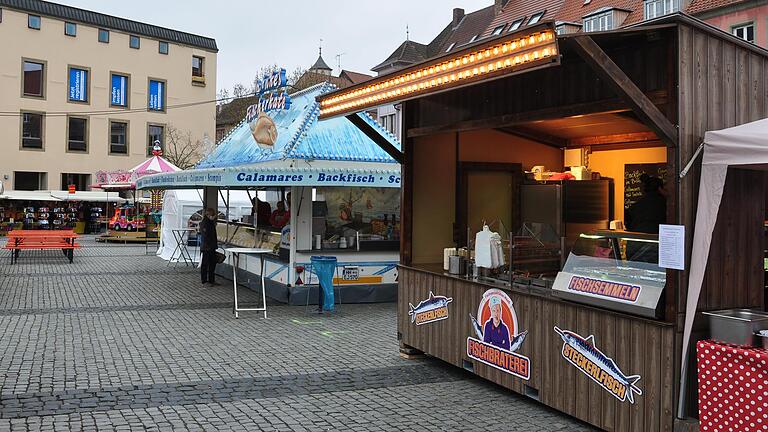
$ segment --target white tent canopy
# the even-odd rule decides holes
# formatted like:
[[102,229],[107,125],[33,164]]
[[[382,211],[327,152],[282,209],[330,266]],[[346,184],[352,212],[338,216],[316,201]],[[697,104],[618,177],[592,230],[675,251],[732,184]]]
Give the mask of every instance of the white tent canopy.
[[[723,130],[706,132],[703,145],[703,154],[700,184],[688,285],[682,352],[681,381],[685,379],[689,342],[709,255],[711,242],[722,198],[728,168],[732,166],[741,168],[764,169],[768,168],[768,118]],[[681,407],[683,401],[681,396]]]
[[[160,236],[160,244],[157,255],[168,261],[176,246],[172,230],[186,228],[192,215],[199,211],[203,210],[203,190],[187,189],[183,190],[166,190],[163,201],[161,231]],[[243,215],[251,215],[252,204],[247,191],[229,191],[229,220],[238,219]],[[219,194],[218,205],[220,212],[227,206]]]

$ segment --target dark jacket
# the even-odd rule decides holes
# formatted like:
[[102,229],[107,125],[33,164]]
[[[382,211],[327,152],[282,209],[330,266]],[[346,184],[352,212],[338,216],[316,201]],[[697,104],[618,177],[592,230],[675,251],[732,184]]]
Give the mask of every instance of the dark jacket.
[[666,198],[658,192],[652,192],[647,194],[637,202],[628,208],[625,214],[626,228],[630,231],[657,234],[659,231],[659,224],[665,223],[666,219]]
[[204,217],[199,226],[200,248],[201,251],[214,251],[218,248],[218,244],[216,226],[216,221],[211,221],[208,217]]

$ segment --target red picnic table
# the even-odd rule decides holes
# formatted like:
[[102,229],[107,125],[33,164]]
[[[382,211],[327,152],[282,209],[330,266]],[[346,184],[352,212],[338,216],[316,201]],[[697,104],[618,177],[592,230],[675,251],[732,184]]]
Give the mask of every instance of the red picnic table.
[[73,260],[73,253],[74,249],[78,249],[82,246],[75,241],[79,236],[71,230],[13,230],[8,232],[7,237],[7,242],[4,249],[11,251],[11,263],[18,261],[19,254],[21,250],[52,250],[61,249],[64,254],[72,264]]

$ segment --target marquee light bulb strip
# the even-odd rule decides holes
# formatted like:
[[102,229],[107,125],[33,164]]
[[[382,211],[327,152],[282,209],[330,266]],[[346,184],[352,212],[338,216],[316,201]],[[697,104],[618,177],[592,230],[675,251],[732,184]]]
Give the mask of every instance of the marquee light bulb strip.
[[440,59],[436,63],[389,77],[384,77],[382,81],[377,82],[344,92],[338,92],[320,100],[320,116],[330,116],[351,111],[360,111],[366,107],[375,106],[402,99],[427,90],[458,85],[472,78],[477,78],[507,69],[513,69],[532,64],[558,55],[555,32],[549,29],[508,41],[504,41],[491,46],[474,50],[448,60]]

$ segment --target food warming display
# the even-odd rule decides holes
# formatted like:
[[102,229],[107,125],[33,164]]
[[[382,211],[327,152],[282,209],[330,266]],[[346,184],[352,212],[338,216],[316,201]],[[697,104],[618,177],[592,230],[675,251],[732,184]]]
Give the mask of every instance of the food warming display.
[[658,235],[613,231],[599,231],[593,234],[581,234],[569,255],[564,268],[557,276],[553,288],[557,296],[573,301],[654,318],[658,316],[659,302],[666,283],[666,271],[658,266]]
[[567,256],[568,251],[581,233],[599,229],[607,229],[612,218],[613,181],[609,178],[599,180],[571,181],[547,181],[525,184],[521,185],[521,222],[526,223],[539,223],[548,225],[554,229],[555,235],[561,239],[563,253],[563,257]]

